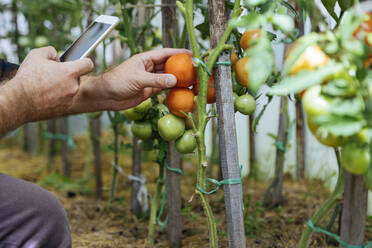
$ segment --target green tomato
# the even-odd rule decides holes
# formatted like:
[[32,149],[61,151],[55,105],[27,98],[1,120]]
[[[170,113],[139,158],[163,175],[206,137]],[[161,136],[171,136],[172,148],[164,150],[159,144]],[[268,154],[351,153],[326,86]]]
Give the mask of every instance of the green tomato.
[[152,103],[151,98],[148,98],[148,99],[144,101],[138,105],[133,108],[134,110],[134,111],[138,112],[143,113],[147,111],[152,108]]
[[236,103],[236,109],[241,113],[245,115],[249,115],[253,114],[256,108],[256,102],[254,98],[251,95],[247,94],[245,95],[243,95],[237,98]]
[[150,139],[152,135],[152,127],[150,122],[149,121],[146,121],[142,122],[134,122],[132,125],[131,130],[134,136],[140,139],[145,140]]
[[25,36],[21,36],[18,41],[18,44],[22,47],[29,47],[31,42],[30,41],[29,37]]
[[329,113],[330,108],[331,104],[331,99],[321,95],[321,87],[320,85],[316,85],[306,90],[303,96],[302,101],[303,106],[308,116],[312,116],[314,117],[325,114]]
[[158,130],[159,134],[164,140],[169,141],[173,141],[182,136],[182,135],[185,131],[185,122],[183,118],[180,118],[172,114],[168,114],[158,120]]
[[123,113],[126,118],[133,121],[137,121],[143,119],[145,115],[145,113],[141,113],[134,110],[134,108],[129,108],[131,109],[124,110],[124,112]]
[[143,140],[139,141],[139,146],[141,150],[146,151],[151,151],[153,148],[153,140],[151,139],[147,140]]
[[372,138],[372,129],[368,128],[363,128],[357,135],[358,140],[361,144],[365,144],[370,143],[370,142]]
[[355,145],[357,144],[349,143],[341,150],[341,163],[344,168],[351,173],[357,175],[361,175],[367,172],[368,169],[370,164],[370,155],[368,147],[362,147]]
[[34,41],[34,43],[35,47],[40,48],[40,47],[44,47],[48,45],[49,45],[49,41],[47,37],[43,36],[37,36]]
[[194,151],[197,145],[196,139],[192,130],[187,130],[182,136],[175,141],[175,146],[178,152],[185,154],[190,153]]

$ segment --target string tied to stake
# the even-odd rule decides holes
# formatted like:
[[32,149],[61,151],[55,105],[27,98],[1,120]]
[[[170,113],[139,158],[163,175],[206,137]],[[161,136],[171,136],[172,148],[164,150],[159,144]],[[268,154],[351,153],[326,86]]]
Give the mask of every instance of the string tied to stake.
[[183,173],[183,171],[181,169],[175,168],[170,167],[168,163],[166,162],[168,161],[163,162],[165,163],[167,170],[168,170],[177,174],[182,175]]
[[[200,64],[210,77],[212,75],[211,71],[208,68],[205,62],[202,60],[196,57],[193,57],[193,61],[197,63],[198,64]],[[219,61],[215,63],[215,65],[219,65],[230,66],[232,65],[231,61]]]
[[368,242],[367,244],[359,245],[353,245],[349,244],[341,239],[340,236],[337,235],[321,228],[319,227],[314,226],[314,225],[310,219],[307,223],[307,224],[309,227],[313,232],[322,233],[334,239],[345,248],[372,248],[372,242]]
[[149,195],[146,186],[146,178],[141,176],[142,177],[138,177],[133,175],[129,175],[125,174],[122,168],[118,165],[113,162],[112,165],[121,175],[127,178],[131,181],[139,182],[140,186],[137,193],[136,198],[140,204],[141,206],[142,212],[146,212],[148,209],[148,201]]
[[167,191],[168,184],[166,179],[164,179],[164,190],[162,192],[162,198],[160,207],[159,212],[157,218],[157,223],[160,227],[160,228],[162,232],[167,224],[168,220],[168,214],[163,222],[161,219],[162,214],[163,215],[164,210],[166,201]]
[[50,139],[60,140],[63,141],[67,141],[67,144],[70,149],[74,150],[76,148],[76,144],[72,136],[70,135],[63,134],[59,133],[43,132],[42,136],[45,138]]

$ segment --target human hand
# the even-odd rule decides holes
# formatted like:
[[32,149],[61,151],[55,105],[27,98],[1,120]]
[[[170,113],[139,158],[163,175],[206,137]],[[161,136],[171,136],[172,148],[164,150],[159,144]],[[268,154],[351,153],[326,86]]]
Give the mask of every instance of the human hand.
[[67,114],[66,110],[70,108],[73,102],[73,98],[77,93],[79,89],[79,77],[93,70],[94,64],[90,59],[82,59],[70,62],[59,62],[57,51],[52,47],[46,47],[35,49],[30,52],[20,66],[13,80],[9,81],[6,85],[17,91],[22,97],[17,104],[21,104],[26,108],[25,113],[26,121],[34,121],[52,118]]
[[87,77],[82,83],[80,93],[77,95],[71,110],[72,113],[77,113],[98,111],[105,110],[123,110],[137,105],[154,94],[164,89],[173,87],[176,83],[176,78],[170,74],[164,74],[164,65],[167,59],[174,54],[183,53],[191,54],[190,50],[182,49],[174,49],[166,48],[151,51],[139,54],[132,57],[116,67],[96,77]]

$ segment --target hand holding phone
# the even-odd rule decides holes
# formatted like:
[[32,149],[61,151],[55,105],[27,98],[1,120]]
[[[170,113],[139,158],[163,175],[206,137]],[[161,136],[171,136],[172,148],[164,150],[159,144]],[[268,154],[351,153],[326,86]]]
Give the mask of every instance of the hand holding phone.
[[64,52],[60,58],[60,61],[71,61],[86,57],[95,49],[100,42],[104,40],[105,37],[116,27],[119,22],[119,18],[114,16],[102,15],[95,19],[93,23],[91,23],[80,37]]

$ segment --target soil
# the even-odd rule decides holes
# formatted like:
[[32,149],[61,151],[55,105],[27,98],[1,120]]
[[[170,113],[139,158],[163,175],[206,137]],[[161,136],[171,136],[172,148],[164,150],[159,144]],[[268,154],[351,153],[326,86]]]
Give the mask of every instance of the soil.
[[[93,163],[87,170],[86,166],[91,159],[88,138],[82,137],[76,139],[78,148],[71,152],[72,164],[72,176],[70,180],[61,177],[55,173],[51,174],[47,170],[47,159],[44,151],[41,155],[30,155],[21,150],[14,139],[3,139],[0,145],[0,172],[39,184],[51,191],[63,204],[67,212],[70,222],[73,247],[112,248],[129,247],[145,247],[147,231],[147,217],[138,218],[130,214],[130,181],[119,174],[116,195],[116,202],[108,204],[108,199],[111,180],[113,152],[108,148],[112,138],[109,132],[104,135],[102,150],[104,193],[104,200],[96,200],[94,194],[94,184]],[[326,199],[329,193],[323,186],[322,181],[305,179],[299,182],[286,175],[283,190],[284,201],[282,205],[273,209],[266,209],[262,206],[261,199],[269,182],[255,182],[244,177],[245,226],[247,242],[247,247],[297,247],[304,226],[311,216]],[[185,157],[183,164],[184,174],[182,178],[183,220],[183,247],[209,247],[207,223],[198,196],[193,197],[195,186],[195,159],[192,155]],[[217,223],[219,238],[219,247],[227,247],[227,239],[223,192],[222,189],[210,196],[210,201]],[[150,194],[154,193],[156,177],[158,173],[158,165],[153,162],[154,153],[144,154],[142,171],[147,181],[146,185]],[[310,247],[337,247],[337,242],[320,234],[313,234]],[[120,165],[126,174],[130,174],[131,162],[130,149],[124,149],[120,156]],[[158,228],[154,247],[168,247],[166,229],[162,231]],[[51,170],[61,172],[61,158],[57,156],[51,166]],[[366,240],[372,240],[372,230],[371,221],[367,220]],[[320,224],[323,228],[327,226],[332,213]],[[337,233],[338,225],[337,218],[331,230]],[[84,170],[89,172],[84,174]]]

